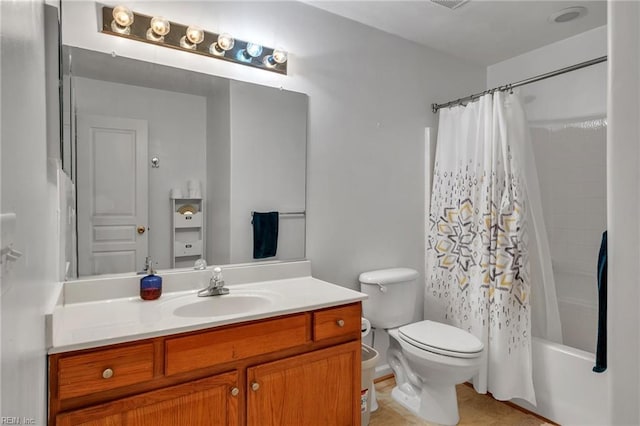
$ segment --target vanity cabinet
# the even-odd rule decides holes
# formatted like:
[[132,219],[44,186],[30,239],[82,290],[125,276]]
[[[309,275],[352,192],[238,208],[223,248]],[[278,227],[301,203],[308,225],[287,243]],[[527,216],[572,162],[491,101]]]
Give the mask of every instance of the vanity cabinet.
[[361,348],[360,329],[361,307],[359,302],[347,305],[253,321],[104,347],[49,355],[49,424],[58,426],[79,425],[115,425],[272,426],[300,426],[360,425],[360,367]]

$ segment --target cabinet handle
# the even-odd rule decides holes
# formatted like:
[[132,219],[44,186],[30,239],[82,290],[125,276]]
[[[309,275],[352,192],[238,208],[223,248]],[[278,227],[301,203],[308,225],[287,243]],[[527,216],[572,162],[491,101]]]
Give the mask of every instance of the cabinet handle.
[[107,368],[102,372],[102,376],[104,379],[108,379],[112,377],[113,375],[113,371],[111,368]]
[[336,321],[336,324],[340,327],[344,327],[345,323],[346,322],[342,319],[340,319]]
[[257,391],[260,387],[259,383],[257,382],[252,382],[251,384],[251,388],[253,391]]
[[239,394],[239,389],[237,387],[233,387],[231,390],[231,395],[235,397],[236,396]]

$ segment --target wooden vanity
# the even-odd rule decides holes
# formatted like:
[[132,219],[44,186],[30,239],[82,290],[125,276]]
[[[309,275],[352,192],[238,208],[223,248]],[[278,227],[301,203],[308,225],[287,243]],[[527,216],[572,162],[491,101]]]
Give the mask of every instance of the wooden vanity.
[[289,425],[294,426],[360,426],[361,342],[361,302],[332,307],[141,340],[49,355],[49,424],[59,426],[75,425],[230,426],[246,425],[253,426]]

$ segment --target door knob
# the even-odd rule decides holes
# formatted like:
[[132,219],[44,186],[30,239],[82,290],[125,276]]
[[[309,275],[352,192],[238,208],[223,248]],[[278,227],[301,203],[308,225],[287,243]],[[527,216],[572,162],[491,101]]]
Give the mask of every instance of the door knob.
[[137,229],[137,233],[140,234],[140,235],[145,233],[146,227],[144,226],[138,226]]
[[239,393],[239,389],[237,387],[233,387],[231,390],[231,395],[233,396],[237,396]]
[[253,391],[257,391],[260,387],[259,383],[258,382],[254,382],[251,384],[251,388]]
[[346,322],[342,319],[340,319],[336,321],[337,325],[340,327],[344,327],[345,323]]

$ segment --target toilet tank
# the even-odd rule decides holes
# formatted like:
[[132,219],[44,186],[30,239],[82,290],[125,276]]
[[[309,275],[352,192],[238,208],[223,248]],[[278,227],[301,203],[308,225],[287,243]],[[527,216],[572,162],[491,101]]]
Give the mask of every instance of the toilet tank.
[[417,292],[417,282],[418,272],[409,268],[392,268],[361,273],[359,277],[361,291],[369,296],[363,303],[363,314],[371,323],[372,327],[387,329],[411,323],[414,317]]

